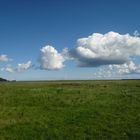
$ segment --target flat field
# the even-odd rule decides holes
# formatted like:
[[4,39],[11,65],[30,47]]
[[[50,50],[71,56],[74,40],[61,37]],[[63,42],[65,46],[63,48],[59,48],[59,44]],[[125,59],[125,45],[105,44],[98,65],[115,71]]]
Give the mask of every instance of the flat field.
[[115,81],[74,81],[34,82],[1,82],[0,85],[0,140],[140,140],[140,80],[117,80]]

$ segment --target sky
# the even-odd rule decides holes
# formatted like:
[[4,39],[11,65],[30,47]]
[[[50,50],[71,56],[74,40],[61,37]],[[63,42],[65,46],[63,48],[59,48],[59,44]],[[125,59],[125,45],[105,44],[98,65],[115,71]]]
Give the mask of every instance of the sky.
[[140,28],[140,0],[58,0],[0,0],[0,77],[6,78],[10,80],[52,80],[83,79],[105,79],[140,78],[140,34],[139,36]]

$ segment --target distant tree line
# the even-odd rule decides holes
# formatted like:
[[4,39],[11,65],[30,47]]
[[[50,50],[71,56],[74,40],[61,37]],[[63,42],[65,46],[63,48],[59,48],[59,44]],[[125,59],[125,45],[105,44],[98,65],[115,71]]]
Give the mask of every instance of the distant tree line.
[[8,80],[1,78],[0,77],[0,81],[8,81]]

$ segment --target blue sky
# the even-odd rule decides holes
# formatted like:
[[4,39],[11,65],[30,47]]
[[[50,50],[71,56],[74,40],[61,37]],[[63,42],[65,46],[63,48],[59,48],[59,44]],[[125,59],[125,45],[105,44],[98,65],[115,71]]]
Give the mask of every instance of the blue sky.
[[[140,4],[140,0],[58,0],[0,0],[0,55],[6,54],[8,58],[13,59],[6,61],[0,61],[0,76],[8,79],[25,80],[34,80],[61,79],[90,79],[99,78],[95,76],[99,70],[101,66],[97,67],[93,66],[89,67],[78,67],[75,61],[71,60],[63,62],[65,66],[61,69],[56,70],[44,68],[40,68],[40,55],[42,55],[40,49],[47,45],[53,46],[60,54],[64,48],[73,49],[78,46],[76,42],[80,38],[87,38],[94,33],[106,34],[112,31],[123,35],[129,33],[132,37],[135,30],[140,31],[140,10],[139,8]],[[31,60],[33,66],[30,69],[20,72],[15,71],[10,73],[6,71],[5,67],[10,64],[13,69],[17,69],[17,65],[20,64],[26,63]],[[122,75],[117,77],[125,77],[134,78],[139,76],[139,72],[130,74],[131,72],[127,75]],[[139,65],[139,54],[137,57],[135,54],[131,57],[135,58],[135,62]],[[78,57],[73,56],[80,61]],[[104,78],[105,77],[101,75],[100,78]],[[47,55],[46,59],[49,57]]]

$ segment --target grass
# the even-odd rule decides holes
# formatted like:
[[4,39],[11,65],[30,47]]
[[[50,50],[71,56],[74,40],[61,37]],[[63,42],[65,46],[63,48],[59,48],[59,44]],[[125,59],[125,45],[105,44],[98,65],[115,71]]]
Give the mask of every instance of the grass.
[[0,140],[140,140],[140,81],[136,80],[123,80],[121,81],[69,81],[47,82],[9,82],[0,83]]

